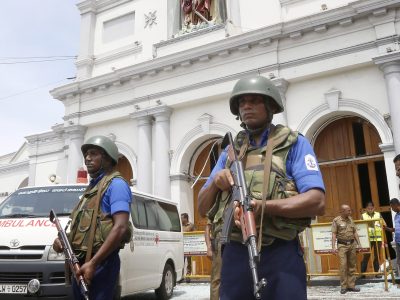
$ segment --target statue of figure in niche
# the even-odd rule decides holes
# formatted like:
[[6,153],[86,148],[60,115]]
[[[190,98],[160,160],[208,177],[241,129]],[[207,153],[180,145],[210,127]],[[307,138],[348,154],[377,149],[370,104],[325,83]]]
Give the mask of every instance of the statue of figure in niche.
[[181,3],[182,21],[181,31],[180,34],[186,33],[213,25],[222,23],[224,21],[226,9],[225,8],[225,0],[180,0]]

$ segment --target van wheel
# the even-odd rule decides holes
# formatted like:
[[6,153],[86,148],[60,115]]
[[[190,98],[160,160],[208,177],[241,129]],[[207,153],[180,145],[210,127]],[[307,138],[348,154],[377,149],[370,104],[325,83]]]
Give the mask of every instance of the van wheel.
[[162,280],[160,287],[155,290],[156,295],[157,299],[164,300],[170,299],[172,296],[174,287],[175,279],[173,267],[169,264],[167,263],[164,268]]

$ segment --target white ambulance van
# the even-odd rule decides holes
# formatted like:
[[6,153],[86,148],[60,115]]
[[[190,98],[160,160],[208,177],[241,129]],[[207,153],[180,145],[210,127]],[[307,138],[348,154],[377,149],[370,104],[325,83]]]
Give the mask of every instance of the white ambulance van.
[[[44,298],[55,299],[73,299],[71,288],[65,286],[64,261],[64,255],[55,253],[52,248],[52,243],[57,234],[56,226],[50,222],[49,215],[50,209],[54,209],[62,225],[66,226],[70,213],[87,186],[81,185],[53,185],[49,186],[21,188],[12,194],[0,204],[0,299],[19,300],[31,296],[35,299]],[[168,299],[172,296],[175,283],[181,279],[183,267],[183,237],[177,205],[170,201],[145,194],[133,192],[134,200],[131,207],[132,223],[134,227],[133,240],[120,251],[121,269],[118,286],[114,299],[154,288],[158,299]]]

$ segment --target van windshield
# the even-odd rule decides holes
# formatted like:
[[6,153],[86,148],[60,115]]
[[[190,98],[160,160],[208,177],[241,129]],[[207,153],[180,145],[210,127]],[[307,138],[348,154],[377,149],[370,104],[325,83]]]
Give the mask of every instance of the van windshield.
[[26,188],[18,190],[12,194],[0,204],[0,218],[15,218],[38,217],[48,217],[51,209],[55,211],[57,215],[69,215],[86,188],[85,186],[53,186],[51,187],[44,187],[40,188],[36,187],[30,188]]

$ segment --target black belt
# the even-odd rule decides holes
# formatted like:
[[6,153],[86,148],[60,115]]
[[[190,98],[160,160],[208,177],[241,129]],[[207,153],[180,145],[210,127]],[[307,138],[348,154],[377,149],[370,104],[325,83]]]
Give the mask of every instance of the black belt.
[[337,243],[340,244],[347,245],[351,245],[354,241],[354,239],[350,240],[337,240]]

